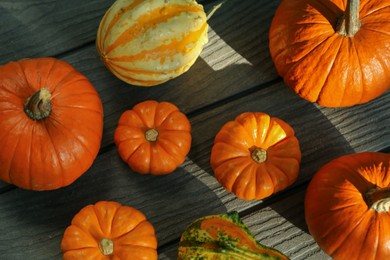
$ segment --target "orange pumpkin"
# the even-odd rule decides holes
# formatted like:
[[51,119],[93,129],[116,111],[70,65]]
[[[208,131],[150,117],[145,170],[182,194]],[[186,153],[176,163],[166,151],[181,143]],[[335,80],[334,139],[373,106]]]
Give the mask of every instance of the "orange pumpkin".
[[321,248],[334,259],[354,259],[375,260],[390,259],[390,154],[375,152],[366,152],[339,157],[323,166],[315,175],[308,186],[305,201],[305,217],[310,232]]
[[291,185],[296,179],[298,175],[301,158],[299,143],[291,126],[280,119],[271,117],[265,113],[257,112],[245,112],[237,117],[232,121],[226,123],[216,135],[211,153],[211,166],[218,181],[229,191],[234,193],[237,197],[248,200],[255,199],[262,199]]
[[191,126],[189,121],[185,115],[174,105],[168,102],[160,102],[149,100],[135,105],[132,110],[129,110],[123,113],[119,120],[118,126],[115,132],[114,139],[121,157],[130,167],[134,171],[144,174],[149,173],[155,175],[167,174],[173,172],[179,165],[183,163],[191,147]]
[[77,259],[88,260],[123,259],[134,259],[153,260],[157,259],[157,240],[153,226],[146,218],[144,214],[135,208],[124,206],[119,203],[110,201],[100,201],[93,205],[89,205],[80,210],[74,217],[70,226],[65,230],[61,244],[64,260]]
[[109,9],[103,17],[98,30],[96,42],[98,52],[107,68],[120,79],[132,85],[145,86],[152,86],[163,83],[184,73],[193,65],[208,40],[207,32],[208,26],[205,13],[202,6],[194,0],[177,0],[173,1],[157,0],[150,1],[136,0],[131,1],[125,0],[117,0]]
[[277,9],[270,28],[269,37],[269,46],[272,58],[279,74],[283,77],[285,82],[293,91],[306,100],[328,107],[342,107],[365,103],[379,96],[390,88],[390,1],[372,0],[283,0]]
[[99,151],[103,128],[103,113],[102,104],[98,94],[87,78],[77,71],[66,62],[52,58],[37,58],[12,62],[0,67],[0,120],[0,141],[2,148],[0,155],[0,179],[25,189],[38,190],[52,190],[71,184],[91,166]]

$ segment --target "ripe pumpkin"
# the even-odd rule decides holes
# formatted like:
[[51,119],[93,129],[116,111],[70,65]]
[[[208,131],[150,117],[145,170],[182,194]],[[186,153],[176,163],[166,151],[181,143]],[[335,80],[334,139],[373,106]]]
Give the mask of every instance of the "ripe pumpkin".
[[390,209],[390,154],[375,152],[365,152],[340,157],[326,164],[315,174],[308,187],[305,199],[305,217],[310,232],[321,248],[334,259],[358,259],[371,260],[390,259]]
[[38,190],[52,190],[71,184],[91,166],[99,151],[103,128],[103,110],[101,101],[98,94],[86,77],[77,71],[67,62],[52,58],[36,58],[12,62],[0,67],[0,126],[0,141],[2,148],[0,155],[0,179],[25,189]]
[[390,50],[389,46],[390,38],[390,1],[370,0],[283,0],[277,9],[269,31],[269,45],[271,56],[278,72],[284,79],[285,83],[297,94],[308,101],[315,102],[322,106],[333,107],[342,107],[365,103],[379,96],[390,88]]
[[281,119],[271,117],[265,113],[257,112],[245,112],[238,116],[232,121],[226,123],[216,135],[211,153],[211,157],[210,162],[216,178],[228,191],[232,192],[238,197],[245,200],[258,199],[262,199],[285,188],[294,182],[298,175],[301,158],[299,143],[295,135],[293,128]]
[[140,86],[152,86],[160,84],[178,76],[187,71],[194,63],[208,40],[207,32],[208,28],[206,16],[202,6],[194,0],[155,0],[151,1],[137,0],[117,0],[108,10],[101,21],[97,35],[96,43],[98,52],[107,68],[120,79],[130,84]]
[[80,210],[73,218],[70,226],[66,228],[61,243],[61,248],[64,260],[77,259],[87,260],[122,259],[132,259],[157,260],[157,240],[153,226],[146,218],[144,214],[138,210],[132,207],[124,206],[119,203],[111,201],[100,201],[93,205],[89,205]]
[[189,121],[185,115],[173,104],[168,102],[159,102],[152,100],[148,100],[135,105],[132,109],[124,112],[120,117],[117,129],[115,130],[114,139],[121,157],[129,166],[133,170],[139,173],[144,174],[162,175],[173,172],[179,165],[183,163],[191,147],[191,126]]
[[255,238],[239,217],[238,212],[231,212],[226,214],[214,215],[203,217],[193,222],[182,234],[178,250],[178,260],[203,259],[248,259],[252,260],[261,259],[280,260],[288,258],[280,252],[272,248],[263,245],[257,242]]

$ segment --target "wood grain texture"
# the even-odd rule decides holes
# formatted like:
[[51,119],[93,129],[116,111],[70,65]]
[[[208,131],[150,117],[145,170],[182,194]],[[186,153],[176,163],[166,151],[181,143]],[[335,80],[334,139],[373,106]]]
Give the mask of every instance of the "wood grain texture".
[[200,167],[209,172],[209,159],[214,137],[222,126],[228,121],[232,120],[241,113],[248,111],[257,111],[267,113],[274,117],[281,118],[292,126],[300,143],[302,153],[301,172],[297,182],[308,180],[314,171],[329,160],[348,153],[368,151],[378,151],[390,146],[390,92],[385,94],[372,102],[362,105],[348,108],[332,109],[321,107],[303,100],[296,95],[292,95],[284,83],[278,83],[265,88],[261,88],[257,91],[215,108],[191,119],[191,123],[195,132],[199,132],[204,134],[194,136],[192,148],[189,155]]
[[[298,259],[324,260],[326,259],[332,259],[322,251],[310,235],[305,224],[303,203],[305,194],[305,189],[297,189],[295,193],[268,206],[257,210],[250,214],[241,218],[244,223],[255,237],[257,241],[267,246],[273,247],[287,255],[291,260]],[[164,249],[159,255],[160,260],[176,259],[179,241],[175,241]]]
[[[197,115],[191,118],[195,133],[203,133],[195,136],[193,150],[188,159],[179,169],[172,174],[164,177],[144,176],[134,173],[120,160],[115,147],[100,155],[90,170],[71,186],[56,191],[39,193],[17,189],[8,192],[0,196],[0,223],[7,223],[0,226],[0,233],[8,234],[7,239],[18,241],[17,249],[26,247],[35,255],[37,250],[29,245],[30,238],[24,234],[31,234],[35,241],[46,241],[47,247],[38,254],[46,257],[57,251],[61,237],[60,235],[75,213],[83,206],[101,200],[114,200],[137,208],[144,212],[155,226],[159,240],[159,245],[163,246],[178,238],[185,227],[196,217],[233,210],[246,211],[262,203],[258,201],[243,201],[226,192],[216,181],[209,170],[205,170],[207,163],[202,161],[209,153],[212,143],[212,138],[221,125],[242,111],[255,111],[260,107],[267,112],[271,109],[273,114],[289,122],[294,127],[302,145],[303,156],[301,175],[295,185],[308,180],[319,166],[336,156],[361,149],[374,150],[384,146],[389,146],[388,115],[389,106],[386,102],[388,95],[382,97],[376,101],[365,105],[348,109],[320,109],[314,105],[303,101],[295,96],[285,95],[286,87],[280,83],[215,108],[211,111]],[[352,120],[358,122],[360,127],[343,127],[336,129],[331,120],[342,126]],[[7,256],[15,256],[15,250],[10,251],[3,242],[0,246],[0,253]],[[273,98],[289,105],[275,108]],[[293,187],[278,194],[293,194]],[[300,224],[295,224],[296,229],[302,229],[302,218]],[[23,259],[25,251],[16,250]],[[382,115],[373,120],[374,115]],[[376,131],[372,131],[372,126],[376,126]],[[361,139],[372,140],[365,143]],[[265,238],[261,241],[267,242],[269,238]],[[10,227],[17,227],[10,232]],[[28,220],[22,217],[29,216]],[[196,162],[200,159],[201,163]]]
[[[337,156],[362,151],[376,151],[390,148],[390,92],[367,104],[349,108],[337,109],[322,108],[301,99],[290,91],[277,75],[268,51],[268,28],[279,0],[248,1],[230,0],[210,19],[209,43],[193,67],[183,75],[162,85],[151,88],[142,88],[127,85],[111,75],[99,59],[93,41],[101,17],[112,1],[48,1],[9,1],[0,1],[1,20],[0,35],[0,64],[20,58],[54,55],[69,62],[89,78],[101,96],[104,107],[104,133],[101,152],[92,167],[82,177],[69,187],[49,192],[36,192],[21,190],[0,182],[0,259],[61,259],[60,244],[63,232],[76,212],[86,205],[102,200],[112,200],[135,207],[145,213],[155,227],[159,241],[159,258],[164,259],[176,259],[177,242],[185,227],[198,217],[234,210],[240,211],[245,222],[261,243],[278,248],[294,259],[328,259],[321,251],[307,232],[303,217],[304,187],[319,167]],[[282,119],[292,125],[300,142],[303,155],[300,175],[296,183],[286,190],[263,201],[242,201],[224,190],[215,179],[209,165],[209,158],[214,137],[223,124],[245,111],[261,111]],[[113,141],[113,134],[121,112],[146,99],[172,102],[188,115],[193,128],[193,145],[187,160],[173,173],[167,176],[143,176],[133,172],[120,159]],[[205,9],[209,10],[215,1],[206,1]]]
[[[1,48],[0,57],[0,64],[24,58],[55,56],[61,55],[86,45],[94,45],[96,34],[100,21],[107,10],[116,0],[85,0],[81,1],[73,0],[62,1],[50,0],[2,0],[0,3],[1,23],[0,32],[0,44]],[[206,2],[201,0],[198,3]]]
[[[272,10],[277,5],[269,0],[264,4],[268,9],[263,8],[263,4],[246,2],[239,4],[237,0],[232,0],[227,2],[215,13],[210,21],[210,41],[201,56],[190,70],[180,77],[164,84],[151,88],[134,87],[126,84],[115,77],[106,69],[98,56],[94,43],[83,46],[88,41],[72,36],[78,43],[69,45],[60,58],[68,62],[88,78],[98,91],[104,106],[104,128],[102,144],[102,149],[113,144],[113,134],[121,113],[142,101],[149,99],[173,102],[185,113],[189,114],[209,106],[217,102],[233,96],[264,82],[279,79],[269,57],[267,42],[267,31],[272,18]],[[37,37],[41,39],[50,39],[55,36],[46,31],[45,24],[50,23],[53,27],[66,25],[69,32],[77,32],[79,24],[73,22],[72,15],[77,15],[83,12],[91,11],[96,19],[84,21],[90,27],[87,31],[97,30],[98,22],[95,21],[104,10],[101,5],[97,10],[90,9],[88,4],[78,5],[77,10],[72,6],[62,3],[61,10],[53,2],[53,6],[47,17],[41,17],[37,15],[38,11],[28,15],[27,20],[32,19],[37,27]],[[27,2],[20,1],[0,3],[5,12],[12,16],[18,15],[18,11],[31,8],[40,10],[47,7],[50,2]],[[32,53],[33,49],[39,49],[43,53],[27,57],[42,56],[50,56],[52,52],[56,54],[64,52],[60,47],[41,43],[28,34],[26,43],[34,45],[30,47],[22,44],[20,48],[27,52]],[[29,33],[29,27],[20,26],[12,29],[18,34]],[[0,51],[0,63],[2,64],[9,60],[6,52]],[[11,55],[13,60],[26,57],[17,51]],[[210,10],[215,3],[211,1],[199,1],[208,3],[205,7],[206,11]],[[50,22],[44,22],[40,19],[59,19],[60,25]],[[0,182],[0,193],[8,190],[7,184]],[[250,38],[246,40],[238,30],[245,25],[245,34]],[[76,48],[80,44],[82,47],[68,53],[68,49]],[[88,37],[94,39],[95,33],[90,32]],[[58,41],[70,44],[67,40],[62,38]],[[3,50],[15,50],[16,45]],[[257,12],[248,12],[248,8],[253,8]],[[2,32],[7,27],[0,27],[0,36]],[[3,39],[8,39],[10,35],[5,34]],[[76,4],[70,0],[69,5]],[[257,15],[263,19],[255,19]],[[226,31],[227,26],[232,29]]]
[[81,1],[69,0],[71,1],[39,0],[26,1],[20,0],[6,0],[0,2],[1,23],[0,32],[0,44],[1,48],[0,57],[0,63],[3,64],[9,61],[25,58],[48,56],[54,56],[94,41],[99,23],[106,10],[115,1]]

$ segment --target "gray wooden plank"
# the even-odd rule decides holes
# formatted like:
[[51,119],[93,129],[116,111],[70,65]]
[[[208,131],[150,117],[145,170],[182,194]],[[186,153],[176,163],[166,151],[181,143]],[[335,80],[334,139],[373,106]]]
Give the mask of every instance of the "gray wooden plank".
[[301,190],[293,195],[276,202],[269,206],[255,212],[243,218],[243,221],[255,236],[260,243],[270,246],[284,253],[292,259],[332,259],[322,251],[309,233],[305,222],[304,213],[304,200],[305,190]]
[[[190,70],[180,77],[162,85],[151,88],[134,87],[126,84],[115,77],[106,69],[99,58],[94,45],[87,45],[72,53],[68,53],[60,58],[67,61],[89,78],[101,96],[104,108],[104,128],[102,146],[104,148],[113,144],[113,134],[120,116],[123,111],[146,99],[155,99],[161,101],[168,101],[174,103],[185,113],[190,113],[257,85],[277,79],[277,74],[270,59],[267,43],[267,32],[276,3],[269,0],[262,3],[255,1],[246,1],[242,3],[237,0],[232,0],[225,3],[214,15],[210,20],[209,42],[201,56]],[[45,33],[43,28],[47,22],[39,23],[40,19],[52,19],[58,15],[57,19],[67,25],[70,31],[77,31],[78,26],[74,25],[68,16],[72,17],[73,6],[72,2],[62,3],[61,10],[54,8],[48,18],[36,17],[31,13],[32,19],[36,19],[38,33],[42,29],[41,37],[49,40],[51,36],[42,37]],[[26,2],[22,1],[12,2],[5,1],[1,6],[13,15],[25,7]],[[45,2],[33,1],[25,11],[30,13],[29,9],[46,8]],[[97,17],[97,13],[101,13],[104,8],[100,6],[90,10]],[[87,0],[74,15],[88,8]],[[0,192],[8,189],[4,183],[0,182]],[[204,6],[206,10],[210,10],[215,3],[212,2]],[[16,27],[15,31],[29,30],[29,27]],[[31,54],[35,48],[24,46]],[[96,22],[91,18],[88,24]],[[46,49],[59,49],[55,46]],[[36,44],[32,39],[30,44]],[[26,38],[33,37],[26,34]],[[241,30],[244,25],[246,30]],[[5,35],[4,39],[11,36]],[[60,42],[67,39],[59,39]],[[260,20],[255,17],[262,17]],[[70,8],[70,12],[65,10]]]
[[[179,77],[168,82],[151,88],[135,87],[124,83],[111,74],[103,65],[97,54],[94,46],[87,47],[73,54],[63,57],[63,59],[74,65],[77,69],[89,78],[99,93],[103,101],[105,117],[102,148],[113,143],[112,136],[120,115],[124,110],[129,109],[139,102],[148,99],[154,99],[160,101],[168,101],[177,105],[183,112],[187,114],[256,86],[279,78],[269,55],[268,45],[268,29],[272,19],[273,11],[278,4],[269,0],[263,2],[230,0],[225,3],[214,15],[209,21],[210,26],[209,33],[210,40],[204,49],[200,57],[189,71]],[[214,3],[205,6],[206,10],[210,10]],[[245,31],[241,30],[245,25]],[[257,20],[256,17],[263,17]]]
[[230,102],[193,118],[191,122],[195,131],[203,134],[194,136],[193,144],[189,155],[194,162],[210,173],[209,159],[214,137],[222,126],[228,121],[233,119],[242,112],[251,111],[259,111],[284,120],[292,126],[300,143],[302,154],[301,171],[297,183],[307,181],[315,170],[328,161],[342,155],[357,152],[382,150],[390,146],[390,91],[373,101],[362,105],[346,108],[325,108],[301,99],[290,91],[283,83],[278,83]]
[[[183,75],[164,84],[150,88],[135,87],[123,83],[106,70],[99,58],[94,47],[87,48],[64,58],[90,79],[93,84],[99,92],[104,105],[105,120],[102,147],[112,144],[113,133],[120,115],[124,110],[129,109],[139,102],[148,99],[154,99],[160,101],[168,101],[177,105],[183,112],[187,114],[256,86],[279,78],[270,58],[267,43],[267,32],[272,16],[271,8],[275,8],[276,4],[271,1],[267,0],[265,7],[257,1],[238,2],[233,0],[225,3],[210,21],[210,42],[206,46],[200,57],[191,69]],[[245,32],[239,31],[243,25],[247,25]],[[252,9],[249,15],[247,9]],[[205,6],[210,10],[210,5]],[[256,17],[264,17],[256,20]],[[219,59],[219,63],[214,62]]]
[[[241,218],[244,223],[255,237],[257,241],[263,244],[274,248],[282,252],[291,259],[303,259],[320,260],[331,259],[328,255],[321,250],[316,242],[310,235],[307,228],[304,217],[304,204],[305,189],[301,189],[295,193],[266,207],[259,209],[248,215]],[[168,260],[176,259],[179,240],[166,247],[164,251],[160,252],[159,257],[160,260]]]
[[187,162],[173,173],[166,176],[145,176],[131,172],[118,156],[115,149],[103,154],[90,170],[72,185],[66,188],[47,192],[36,192],[16,189],[0,195],[0,234],[0,254],[3,259],[25,259],[29,257],[33,259],[60,259],[62,255],[59,246],[64,230],[69,225],[73,215],[86,205],[102,200],[114,200],[141,210],[149,219],[156,229],[159,245],[163,245],[168,242],[175,239],[192,217],[200,217],[211,212],[215,214],[225,212],[225,208],[214,192],[204,183],[196,177],[195,167]]
[[[0,44],[1,48],[0,57],[0,64],[2,64],[24,58],[48,56],[57,56],[85,45],[94,45],[97,30],[100,22],[104,14],[116,0],[102,1],[86,0],[82,1],[72,0],[63,1],[49,0],[2,0],[0,3]],[[209,3],[214,1],[198,0],[200,4]],[[204,10],[208,11],[212,4],[211,4]]]
[[1,15],[0,22],[0,44],[1,48],[0,57],[0,62],[3,64],[7,62],[25,58],[45,56],[52,56],[72,49],[94,41],[97,29],[101,19],[105,12],[114,1],[81,1],[69,0],[65,1],[45,0],[34,0],[30,1],[22,0],[4,0],[0,2],[0,11]]
[[[144,212],[155,226],[161,247],[177,239],[183,230],[193,219],[201,216],[233,210],[248,211],[252,207],[261,205],[262,201],[242,201],[224,190],[214,178],[203,162],[196,161],[207,156],[212,143],[212,138],[221,125],[242,111],[258,110],[268,112],[285,120],[293,125],[302,144],[303,158],[302,171],[295,186],[308,180],[320,165],[337,156],[346,153],[378,149],[383,146],[389,146],[389,112],[388,93],[375,101],[368,104],[347,109],[324,109],[302,100],[293,95],[286,95],[284,91],[290,91],[281,83],[220,106],[211,111],[194,116],[191,120],[195,133],[202,133],[195,136],[193,149],[195,150],[181,167],[171,175],[161,177],[144,176],[134,173],[120,160],[115,147],[100,155],[90,170],[71,186],[51,192],[35,192],[16,189],[0,195],[0,232],[8,236],[0,238],[0,254],[17,259],[21,259],[28,254],[44,258],[51,258],[58,254],[61,233],[70,222],[71,218],[81,207],[99,200],[114,200],[134,206]],[[332,124],[348,125],[348,119],[356,122],[351,126],[338,129]],[[290,195],[296,191],[292,187],[275,196]],[[45,241],[46,248],[33,246],[40,241]],[[16,241],[11,251],[7,245],[11,241]],[[311,247],[311,243],[307,242],[308,236],[300,237]],[[302,224],[296,223],[296,229],[303,229]],[[279,106],[279,101],[290,106]],[[302,251],[297,249],[297,254]],[[361,140],[371,140],[366,142]]]
[[[100,62],[93,47],[87,46],[70,55],[63,56],[89,77],[102,96],[105,110],[105,123],[103,147],[108,147],[86,174],[70,187],[50,192],[34,192],[15,189],[0,195],[0,233],[0,254],[7,259],[22,259],[32,256],[36,259],[60,259],[59,244],[64,229],[69,223],[72,216],[83,206],[101,199],[109,199],[135,206],[145,212],[155,226],[161,246],[177,239],[187,224],[194,218],[227,210],[247,210],[262,202],[244,202],[223,190],[213,177],[208,164],[209,154],[215,134],[224,123],[244,111],[263,111],[284,119],[294,127],[301,142],[303,152],[302,171],[297,184],[308,180],[316,169],[325,162],[342,154],[367,150],[378,150],[389,146],[389,93],[368,104],[346,109],[325,109],[304,101],[292,94],[284,84],[273,84],[265,88],[253,89],[257,85],[277,78],[267,52],[266,33],[275,4],[268,1],[263,10],[264,1],[228,1],[223,14],[217,13],[211,23],[214,34],[204,52],[193,68],[183,76],[159,87],[145,89],[127,86],[108,73]],[[132,173],[120,160],[112,143],[112,135],[120,112],[145,99],[167,100],[175,103],[185,112],[191,116],[194,136],[193,146],[187,162],[173,174],[164,177],[142,176]],[[243,91],[254,90],[236,101],[230,100],[227,105],[221,101]],[[217,104],[202,113],[210,104]],[[302,236],[304,241],[309,241],[310,237]],[[301,230],[298,222],[294,226]],[[228,30],[229,26],[235,30]],[[257,38],[260,29],[261,35]]]
[[[94,45],[96,34],[100,21],[105,13],[116,0],[102,1],[86,0],[82,1],[72,0],[63,1],[49,0],[2,0],[0,3],[0,44],[1,48],[0,57],[0,64],[24,58],[47,56],[55,56],[87,44]],[[206,2],[201,0],[198,3]]]

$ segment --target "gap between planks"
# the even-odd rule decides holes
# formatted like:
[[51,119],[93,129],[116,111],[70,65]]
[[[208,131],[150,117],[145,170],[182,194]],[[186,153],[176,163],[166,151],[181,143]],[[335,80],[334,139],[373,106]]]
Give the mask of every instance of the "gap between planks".
[[[210,104],[208,104],[202,107],[189,112],[185,115],[190,119],[196,117],[202,114],[206,113],[211,110],[222,106],[227,103],[231,101],[246,97],[258,91],[272,86],[282,81],[282,79],[278,77],[278,78],[272,80],[255,86],[248,89],[244,91],[227,97]],[[99,152],[97,156],[98,157],[103,154],[115,148],[115,143],[111,143],[100,148]],[[16,189],[17,187],[11,184],[0,187],[0,195]]]
[[[95,39],[89,41],[74,47],[75,48],[73,48],[56,54],[52,56],[59,59],[62,59],[73,54],[78,52],[95,45]],[[216,4],[223,1],[220,0],[197,0],[198,3],[204,6],[205,12],[207,13],[209,8],[210,10],[214,7],[213,6],[207,7],[206,6],[216,3]]]

